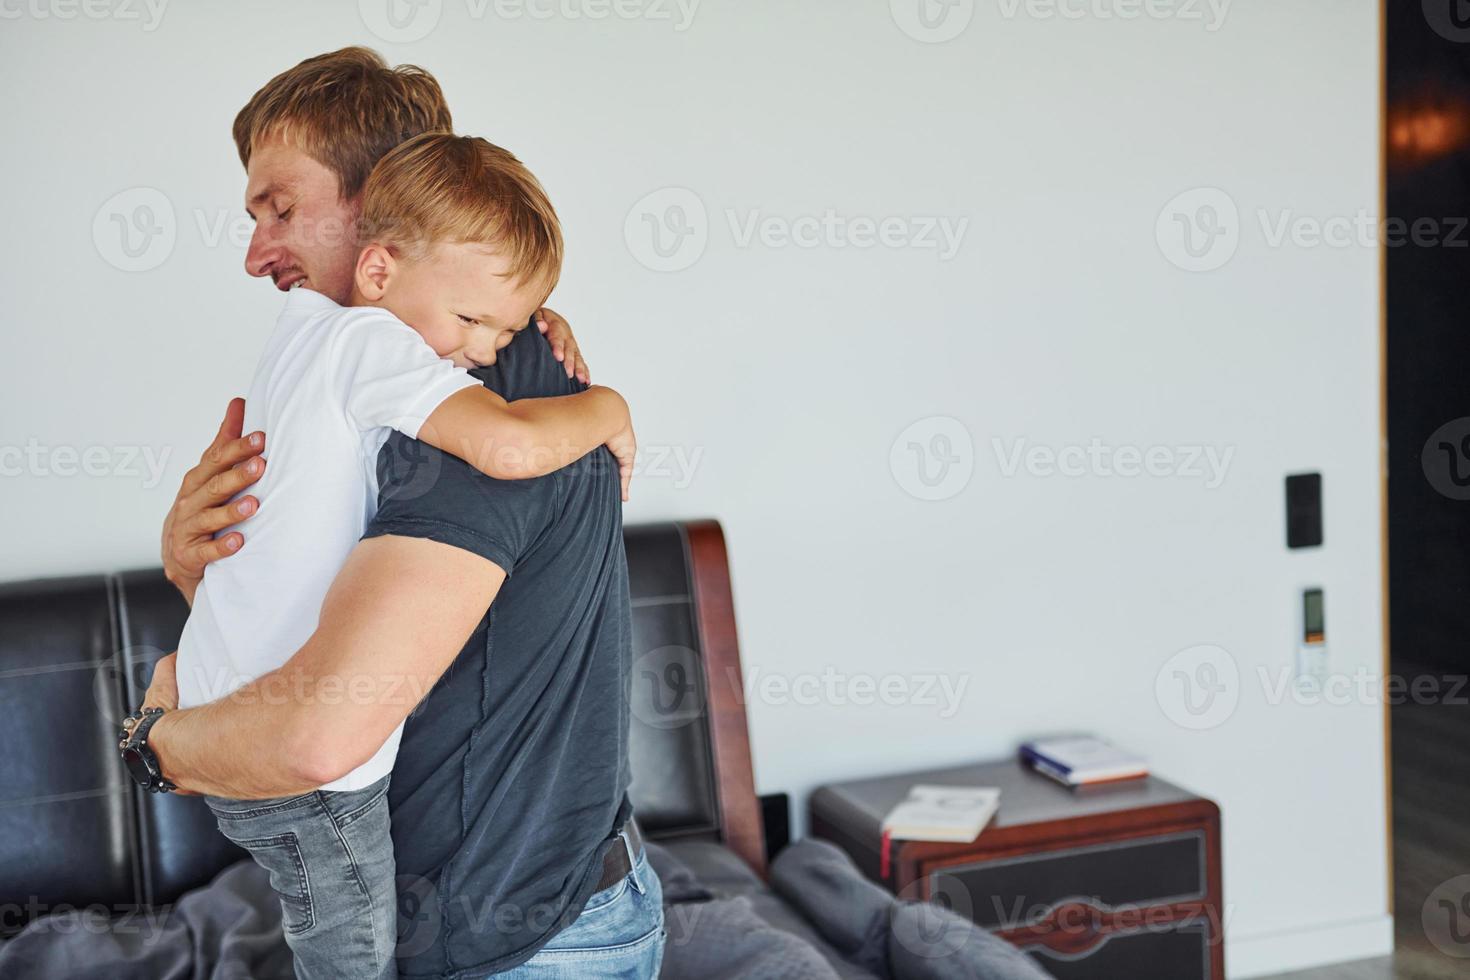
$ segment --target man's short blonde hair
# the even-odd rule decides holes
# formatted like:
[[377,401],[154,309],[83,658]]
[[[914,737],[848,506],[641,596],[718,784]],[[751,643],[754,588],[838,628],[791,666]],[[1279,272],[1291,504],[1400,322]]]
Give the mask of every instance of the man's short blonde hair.
[[349,47],[308,59],[280,74],[262,87],[236,116],[232,130],[242,164],[248,168],[253,149],[268,140],[283,139],[337,174],[341,199],[350,200],[361,191],[371,170],[388,151],[409,138],[428,132],[452,130],[451,115],[440,86],[431,74],[411,64],[390,69],[380,54],[364,47]]
[[547,296],[559,279],[563,255],[563,239],[557,215],[540,183],[512,153],[481,138],[431,132],[408,140],[385,155],[366,181],[358,240],[364,246],[377,241],[412,258],[421,257],[429,246],[437,244],[482,244],[505,256],[509,262],[508,275],[518,282],[542,287]]

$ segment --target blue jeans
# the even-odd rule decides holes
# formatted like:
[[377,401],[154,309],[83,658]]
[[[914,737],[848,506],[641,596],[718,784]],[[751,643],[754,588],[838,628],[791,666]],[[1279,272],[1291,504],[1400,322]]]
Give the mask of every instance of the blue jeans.
[[657,977],[662,959],[665,939],[661,884],[644,853],[640,852],[631,872],[618,883],[592,895],[575,922],[558,933],[527,962],[495,976],[504,980],[650,980]]
[[282,906],[285,939],[293,954],[297,980],[348,978],[355,980],[394,980],[398,972],[394,955],[397,921],[395,870],[387,800],[388,776],[366,788],[352,791],[314,791],[297,796],[270,800],[239,800],[206,796],[224,836],[245,849],[266,872]]

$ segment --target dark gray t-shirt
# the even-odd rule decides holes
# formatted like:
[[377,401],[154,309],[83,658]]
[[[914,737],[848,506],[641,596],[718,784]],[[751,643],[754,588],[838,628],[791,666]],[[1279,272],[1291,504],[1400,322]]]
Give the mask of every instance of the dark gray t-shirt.
[[[577,916],[600,877],[604,855],[627,816],[631,623],[617,464],[605,447],[550,476],[524,481],[491,480],[458,459],[395,433],[379,455],[380,509],[364,536],[397,535],[441,541],[482,556],[506,571],[509,577],[464,649],[407,722],[389,788],[400,902],[399,969],[404,979],[481,977],[522,963]],[[508,400],[569,394],[585,387],[568,379],[533,325],[501,352],[498,364],[474,374]]]

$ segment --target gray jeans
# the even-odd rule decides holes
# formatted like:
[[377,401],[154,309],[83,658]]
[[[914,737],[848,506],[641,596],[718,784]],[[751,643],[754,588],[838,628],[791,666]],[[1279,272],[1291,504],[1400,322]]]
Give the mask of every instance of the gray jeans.
[[206,796],[223,835],[246,850],[266,872],[282,906],[285,938],[293,954],[298,980],[349,978],[356,980],[394,980],[397,972],[394,955],[397,919],[395,871],[387,798],[388,776],[366,788],[344,792],[318,790],[297,796],[270,800],[239,800]]

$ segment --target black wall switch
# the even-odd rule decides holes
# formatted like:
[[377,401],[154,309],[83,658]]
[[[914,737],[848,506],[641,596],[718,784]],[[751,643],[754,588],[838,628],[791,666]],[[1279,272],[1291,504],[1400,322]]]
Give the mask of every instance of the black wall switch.
[[1287,547],[1292,549],[1319,546],[1323,543],[1322,504],[1322,480],[1320,472],[1288,475],[1285,480]]

